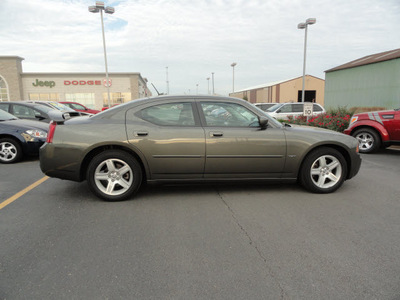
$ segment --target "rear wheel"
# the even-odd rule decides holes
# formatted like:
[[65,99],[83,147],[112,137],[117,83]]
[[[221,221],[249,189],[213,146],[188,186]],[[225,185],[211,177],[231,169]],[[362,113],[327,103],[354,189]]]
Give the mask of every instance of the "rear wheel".
[[22,159],[22,149],[20,145],[16,140],[9,138],[3,138],[1,139],[0,140],[0,163],[8,164],[10,163],[14,163]]
[[93,158],[88,167],[87,174],[87,181],[92,192],[97,196],[107,201],[120,201],[128,199],[136,193],[141,185],[143,176],[141,168],[136,159],[126,152],[117,150],[116,150],[102,152]]
[[362,153],[371,153],[376,151],[380,148],[381,144],[381,141],[379,136],[374,130],[367,128],[361,128],[353,133],[352,136],[356,138],[358,140],[359,144],[359,151]]
[[310,153],[304,160],[300,173],[300,181],[303,186],[311,192],[320,193],[330,193],[338,189],[342,185],[346,178],[347,170],[347,165],[346,161],[341,153],[333,148],[323,147],[324,148],[319,148]]

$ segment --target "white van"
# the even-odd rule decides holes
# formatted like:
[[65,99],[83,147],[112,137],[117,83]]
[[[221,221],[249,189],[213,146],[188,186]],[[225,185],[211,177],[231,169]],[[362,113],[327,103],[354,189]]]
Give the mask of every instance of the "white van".
[[[271,107],[266,111],[268,114],[276,119],[280,119],[287,120],[289,115],[290,116],[296,117],[302,115],[303,115],[304,104],[302,103],[280,103]],[[315,103],[313,103],[313,115],[315,116],[319,114],[325,113],[325,109],[319,104]]]

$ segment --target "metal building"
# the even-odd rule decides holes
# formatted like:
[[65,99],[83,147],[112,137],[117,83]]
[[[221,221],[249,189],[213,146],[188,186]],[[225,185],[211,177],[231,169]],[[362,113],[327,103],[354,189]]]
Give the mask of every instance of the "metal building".
[[[255,86],[233,92],[229,94],[230,96],[244,99],[252,103],[273,103],[296,102],[301,102],[302,82],[302,76],[294,78],[279,81]],[[310,75],[305,75],[305,102],[315,102],[324,105],[324,80]]]
[[325,71],[325,108],[329,108],[341,106],[352,107],[379,107],[391,109],[400,107],[400,49],[388,51],[367,56]]

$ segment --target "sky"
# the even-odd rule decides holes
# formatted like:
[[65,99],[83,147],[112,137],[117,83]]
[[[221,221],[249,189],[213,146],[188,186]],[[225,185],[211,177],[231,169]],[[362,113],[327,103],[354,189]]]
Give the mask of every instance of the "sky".
[[[108,72],[138,72],[148,80],[148,85],[153,95],[157,94],[152,84],[162,93],[177,94],[206,94],[212,90],[212,73],[214,73],[214,93],[227,96],[231,91],[302,76],[304,51],[305,30],[298,29],[297,25],[309,18],[316,18],[316,24],[308,26],[307,45],[306,74],[325,79],[324,71],[362,57],[373,54],[400,48],[400,0],[121,0],[117,1],[109,0],[104,5],[115,7],[115,14],[104,14],[104,22],[108,67]],[[19,56],[25,58],[22,64],[24,72],[105,72],[105,68],[100,14],[90,13],[87,7],[95,4],[96,0],[0,0],[0,56]],[[233,62],[237,63],[234,69],[230,66]]]

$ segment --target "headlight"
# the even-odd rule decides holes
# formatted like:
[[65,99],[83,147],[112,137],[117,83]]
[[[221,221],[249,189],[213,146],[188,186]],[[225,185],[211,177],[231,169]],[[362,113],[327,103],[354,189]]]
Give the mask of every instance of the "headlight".
[[34,141],[35,138],[47,138],[47,132],[40,130],[26,130],[25,132],[21,134],[24,138],[25,140],[29,142],[30,141]]

